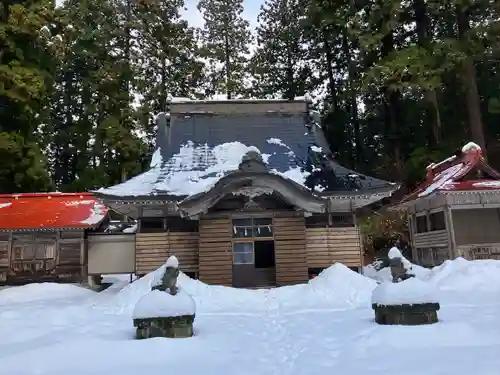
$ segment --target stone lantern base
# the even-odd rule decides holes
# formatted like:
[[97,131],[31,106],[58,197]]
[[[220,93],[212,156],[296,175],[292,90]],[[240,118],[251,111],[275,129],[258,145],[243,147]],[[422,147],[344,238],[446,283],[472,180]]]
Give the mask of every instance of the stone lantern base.
[[156,337],[179,338],[193,337],[193,324],[195,315],[183,315],[185,316],[149,318],[137,318],[133,320],[133,324],[136,329],[136,339],[146,339]]
[[375,304],[371,305],[375,312],[375,319],[376,323],[384,325],[420,325],[437,323],[438,319],[437,312],[440,308],[439,303],[423,303],[419,304],[384,305]]

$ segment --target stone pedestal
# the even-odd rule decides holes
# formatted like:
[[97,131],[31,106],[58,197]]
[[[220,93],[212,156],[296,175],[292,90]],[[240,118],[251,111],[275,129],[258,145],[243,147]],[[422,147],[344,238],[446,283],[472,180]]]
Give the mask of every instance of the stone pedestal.
[[384,325],[416,325],[431,324],[439,322],[437,312],[440,308],[439,303],[421,303],[417,304],[386,305],[374,304],[371,305],[375,312],[375,319],[376,323]]
[[179,338],[193,337],[193,324],[195,315],[183,315],[185,316],[150,318],[137,318],[133,320],[133,324],[136,329],[136,339],[146,339],[156,337]]

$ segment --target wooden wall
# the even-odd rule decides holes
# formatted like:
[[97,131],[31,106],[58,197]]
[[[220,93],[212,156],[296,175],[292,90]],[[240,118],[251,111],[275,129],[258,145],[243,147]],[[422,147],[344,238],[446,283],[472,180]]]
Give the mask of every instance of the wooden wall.
[[306,282],[308,281],[308,271],[306,245],[305,220],[304,217],[275,217],[273,220],[273,225],[275,244],[276,276],[276,282],[277,286],[289,285]]
[[181,270],[187,272],[198,272],[198,232],[160,232],[158,233],[136,233],[136,274],[141,275],[151,272],[160,267],[165,263],[169,256],[174,255],[178,258]]
[[231,219],[227,218],[221,218],[219,219],[204,219],[200,220],[199,229],[199,279],[203,282],[210,284],[216,284],[230,286],[232,285],[232,230]]
[[84,246],[84,231],[45,231],[0,233],[0,281],[10,283],[22,283],[52,279],[76,282],[82,281],[84,277],[86,268]]
[[337,262],[342,263],[348,267],[362,267],[362,246],[360,242],[360,236],[358,227],[328,227],[326,228],[306,228],[306,235],[307,263],[309,268],[323,268],[328,267]]
[[0,283],[6,280],[7,275],[9,267],[9,242],[10,234],[7,232],[0,232]]
[[449,236],[447,230],[437,230],[433,231],[421,233],[415,233],[413,236],[413,244],[414,248],[418,248],[441,247],[449,247]]

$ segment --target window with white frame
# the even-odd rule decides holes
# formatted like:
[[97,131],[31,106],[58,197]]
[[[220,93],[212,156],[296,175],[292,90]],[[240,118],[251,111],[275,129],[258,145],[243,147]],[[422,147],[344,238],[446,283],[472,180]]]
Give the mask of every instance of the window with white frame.
[[254,263],[254,242],[234,242],[233,245],[233,264],[237,265],[250,264]]

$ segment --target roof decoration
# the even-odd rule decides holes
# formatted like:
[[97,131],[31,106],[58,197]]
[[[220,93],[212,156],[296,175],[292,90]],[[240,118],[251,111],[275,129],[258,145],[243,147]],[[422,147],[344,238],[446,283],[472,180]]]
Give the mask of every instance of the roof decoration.
[[[238,169],[243,157],[250,151],[260,154],[268,172],[278,175],[300,185],[317,196],[326,196],[372,194],[390,194],[399,187],[396,184],[362,175],[339,165],[334,160],[326,142],[322,135],[322,129],[308,110],[307,100],[303,99],[303,108],[299,105],[289,112],[266,110],[252,112],[253,107],[249,107],[249,114],[233,112],[226,107],[222,112],[207,111],[210,101],[204,101],[204,110],[198,110],[195,104],[191,113],[185,106],[190,100],[178,100],[184,104],[182,112],[162,113],[157,116],[158,130],[157,149],[153,156],[150,170],[123,183],[111,187],[98,189],[96,193],[103,196],[128,197],[149,197],[158,195],[167,196],[177,200],[208,191],[223,177]],[[258,105],[257,101],[251,100],[246,105]],[[213,101],[214,106],[221,104],[217,101]]]
[[80,229],[97,227],[106,217],[108,209],[104,206],[90,193],[42,193],[10,194],[0,195],[0,230],[42,230],[65,229]]
[[444,193],[456,191],[466,191],[493,190],[500,189],[500,173],[496,171],[488,165],[483,156],[481,148],[475,143],[469,142],[453,155],[438,163],[431,163],[426,169],[426,181],[422,183],[411,193],[405,197],[400,203],[405,203],[420,198],[426,197],[438,192]]

